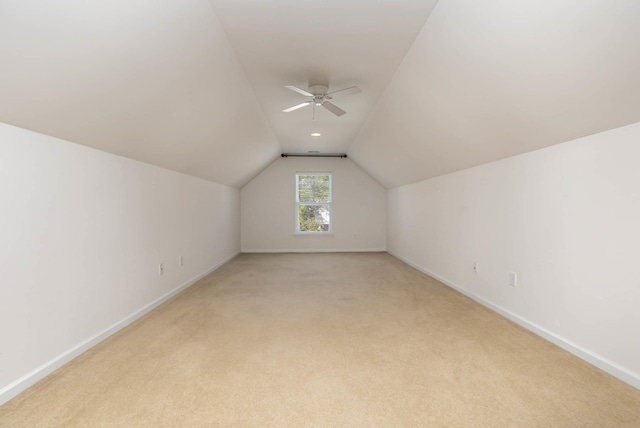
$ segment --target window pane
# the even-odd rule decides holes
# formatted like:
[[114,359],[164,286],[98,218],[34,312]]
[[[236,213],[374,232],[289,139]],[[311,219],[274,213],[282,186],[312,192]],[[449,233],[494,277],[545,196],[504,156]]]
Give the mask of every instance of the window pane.
[[298,175],[298,192],[299,202],[314,203],[326,203],[330,202],[330,180],[328,175]]
[[330,212],[329,205],[300,205],[298,218],[299,224],[299,232],[329,232],[330,216]]

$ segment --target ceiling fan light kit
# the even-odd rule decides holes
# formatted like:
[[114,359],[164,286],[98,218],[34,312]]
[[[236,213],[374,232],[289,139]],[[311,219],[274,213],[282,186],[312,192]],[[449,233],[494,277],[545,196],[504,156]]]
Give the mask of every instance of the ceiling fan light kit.
[[315,106],[321,106],[338,117],[342,116],[347,113],[342,109],[331,102],[334,97],[336,97],[359,94],[361,91],[359,87],[354,86],[331,92],[330,93],[327,85],[310,85],[308,91],[292,85],[286,85],[285,87],[308,98],[308,100],[302,103],[293,106],[283,110],[286,113],[311,105],[314,107],[313,115],[313,119],[315,119]]

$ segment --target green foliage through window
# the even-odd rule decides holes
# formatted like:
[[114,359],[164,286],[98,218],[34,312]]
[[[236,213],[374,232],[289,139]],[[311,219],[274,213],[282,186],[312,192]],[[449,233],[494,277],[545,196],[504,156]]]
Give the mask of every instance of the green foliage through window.
[[305,233],[318,233],[331,231],[331,174],[305,174],[301,173],[296,175],[297,197],[297,231]]

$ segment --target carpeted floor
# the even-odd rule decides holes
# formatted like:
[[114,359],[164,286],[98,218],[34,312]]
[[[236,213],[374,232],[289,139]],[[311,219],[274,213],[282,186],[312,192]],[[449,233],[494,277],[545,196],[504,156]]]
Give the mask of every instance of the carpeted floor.
[[388,427],[397,426],[640,427],[640,392],[525,330],[384,253],[371,254],[242,254],[168,303],[96,347],[0,408],[0,427],[78,426],[166,427],[189,426],[265,426]]

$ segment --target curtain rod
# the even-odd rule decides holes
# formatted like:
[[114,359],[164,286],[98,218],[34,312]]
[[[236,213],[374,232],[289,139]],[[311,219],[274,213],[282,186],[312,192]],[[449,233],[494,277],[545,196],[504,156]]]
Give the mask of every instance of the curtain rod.
[[347,154],[345,153],[283,153],[282,152],[281,157],[285,158],[290,157],[330,157],[347,158]]

